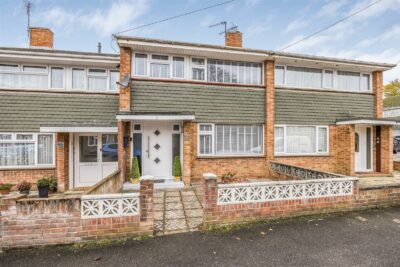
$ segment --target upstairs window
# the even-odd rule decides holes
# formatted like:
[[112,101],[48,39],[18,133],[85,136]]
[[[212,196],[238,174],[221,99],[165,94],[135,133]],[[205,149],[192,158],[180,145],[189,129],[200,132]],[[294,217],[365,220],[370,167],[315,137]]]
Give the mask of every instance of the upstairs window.
[[342,71],[337,71],[337,75],[338,89],[340,89],[352,91],[359,91],[360,87],[360,73],[356,72]]
[[72,89],[84,89],[85,87],[85,70],[80,68],[72,68]]
[[19,70],[19,66],[18,65],[10,64],[0,64],[0,71],[17,71]]
[[191,75],[192,80],[198,80],[202,81],[205,80],[205,59],[203,58],[192,58],[191,63]]
[[58,67],[52,67],[51,70],[51,88],[64,88],[64,68]]
[[361,79],[361,91],[370,91],[370,74],[362,74]]
[[134,71],[135,75],[138,75],[143,76],[147,75],[147,54],[135,54],[134,63]]
[[170,74],[170,66],[169,57],[164,55],[152,55],[150,65],[150,75],[151,77],[160,78],[169,78]]
[[176,78],[184,78],[184,57],[175,57],[174,55],[173,60],[173,77]]
[[262,64],[258,63],[253,63],[239,62],[208,59],[208,81],[212,82],[227,83],[251,84],[262,85]]
[[107,87],[107,73],[105,69],[89,69],[88,72],[88,90],[91,91],[106,91]]
[[319,69],[300,67],[296,67],[288,66],[286,70],[287,70],[286,77],[286,81],[288,86],[300,87],[311,88],[321,88],[322,86],[321,81],[322,83],[322,71],[323,70]]
[[116,83],[119,82],[119,78],[120,74],[119,71],[111,70],[110,73],[110,82],[109,86],[111,91],[117,91],[119,89],[119,85]]
[[333,86],[334,72],[331,70],[324,70],[323,81],[323,87],[326,88],[333,88]]

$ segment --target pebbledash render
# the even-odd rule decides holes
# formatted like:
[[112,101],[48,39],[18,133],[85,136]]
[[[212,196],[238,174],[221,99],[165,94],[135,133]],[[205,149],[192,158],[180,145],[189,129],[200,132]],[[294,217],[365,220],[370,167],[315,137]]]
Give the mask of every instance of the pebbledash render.
[[[383,72],[396,65],[242,48],[242,32],[227,32],[225,46],[190,43],[121,36],[116,37],[121,54],[92,53],[57,50],[53,48],[53,33],[47,28],[30,28],[30,48],[0,48],[0,182],[17,183],[22,180],[34,182],[42,176],[57,176],[59,192],[91,187],[105,177],[119,169],[127,188],[136,186],[129,183],[132,158],[137,156],[141,175],[154,175],[157,187],[180,187],[202,178],[204,172],[213,172],[219,176],[231,171],[241,178],[270,178],[268,162],[273,161],[351,176],[361,173],[376,173],[389,174],[393,171],[392,152],[393,126],[397,121],[383,118]],[[174,176],[173,167],[176,161],[181,164],[182,179],[178,182]]]

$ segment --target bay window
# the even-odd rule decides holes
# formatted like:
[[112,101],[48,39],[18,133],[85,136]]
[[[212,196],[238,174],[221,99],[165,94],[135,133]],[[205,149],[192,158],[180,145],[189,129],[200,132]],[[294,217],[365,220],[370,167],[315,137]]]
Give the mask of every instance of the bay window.
[[199,149],[198,151],[199,155],[225,155],[229,156],[252,155],[263,155],[263,125],[234,125],[212,124],[200,124],[198,137]]
[[285,125],[281,126],[275,126],[274,147],[275,155],[310,155],[327,154],[329,150],[329,131],[328,126],[294,126]]
[[16,134],[8,133],[6,134],[0,134],[0,168],[4,167],[8,168],[13,167],[24,167],[47,166],[54,166],[54,134],[35,134],[31,133],[27,134]]

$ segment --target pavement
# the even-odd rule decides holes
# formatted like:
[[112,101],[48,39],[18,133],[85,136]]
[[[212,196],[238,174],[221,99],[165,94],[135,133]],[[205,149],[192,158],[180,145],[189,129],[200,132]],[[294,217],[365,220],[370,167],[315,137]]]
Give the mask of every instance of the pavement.
[[147,240],[137,241],[128,241],[123,244],[73,250],[69,247],[57,247],[5,252],[0,258],[0,266],[156,266],[400,266],[400,207],[342,214],[298,218],[290,220],[285,220],[267,224],[254,225],[248,228],[226,232],[210,233],[190,232],[182,234],[158,236]]

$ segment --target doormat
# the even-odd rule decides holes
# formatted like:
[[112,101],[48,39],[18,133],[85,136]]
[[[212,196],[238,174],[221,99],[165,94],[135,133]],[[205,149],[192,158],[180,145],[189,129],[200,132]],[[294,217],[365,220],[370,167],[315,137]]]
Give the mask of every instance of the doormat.
[[156,179],[155,178],[154,183],[163,183],[166,181],[163,179]]

